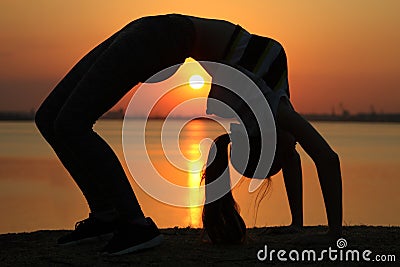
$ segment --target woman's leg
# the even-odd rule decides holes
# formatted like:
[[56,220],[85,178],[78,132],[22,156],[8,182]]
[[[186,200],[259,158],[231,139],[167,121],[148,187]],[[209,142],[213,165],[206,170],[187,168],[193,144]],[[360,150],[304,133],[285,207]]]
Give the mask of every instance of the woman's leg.
[[[92,51],[80,61],[60,83],[43,103],[36,116],[36,122],[45,139],[50,143],[65,166],[71,174],[88,200],[91,210],[97,213],[113,209],[118,209],[121,216],[133,218],[135,217],[144,218],[143,214],[121,165],[111,148],[92,129],[93,125],[97,119],[114,105],[137,83],[144,80],[159,67],[157,62],[147,63],[152,59],[157,56],[156,46],[160,46],[154,40],[154,32],[148,33],[141,24],[142,19],[131,23]],[[153,58],[145,56],[152,52]]]
[[277,119],[278,126],[292,134],[300,144],[306,152],[313,160],[316,166],[325,204],[329,228],[329,234],[333,237],[337,237],[341,234],[342,226],[342,183],[339,158],[320,134],[315,130],[313,126],[309,123],[296,112],[292,108],[288,101],[284,100],[279,104]]
[[56,137],[54,123],[60,111],[74,90],[77,85],[88,71],[101,55],[111,44],[116,37],[118,32],[96,47],[80,60],[58,84],[41,105],[36,114],[35,119],[36,125],[43,136],[53,149],[64,166],[73,178],[84,195],[88,203],[90,210],[94,213],[104,211],[113,208],[111,203],[106,199],[97,197],[97,191],[96,184],[93,184],[93,179],[86,169],[81,167],[79,161],[66,145]]
[[[90,174],[90,186],[96,189],[96,199],[105,199],[111,202],[112,206],[116,208],[120,217],[128,221],[143,220],[144,216],[124,171],[117,157],[110,147],[98,134],[93,131],[93,126],[97,119],[114,105],[135,85],[149,76],[153,67],[149,65],[147,54],[154,52],[150,44],[155,42],[143,28],[134,23],[122,30],[86,73],[76,86],[74,90],[65,103],[58,115],[55,122],[55,137],[65,145],[74,156],[81,169],[85,169],[85,174]],[[150,63],[157,65],[157,61]]]

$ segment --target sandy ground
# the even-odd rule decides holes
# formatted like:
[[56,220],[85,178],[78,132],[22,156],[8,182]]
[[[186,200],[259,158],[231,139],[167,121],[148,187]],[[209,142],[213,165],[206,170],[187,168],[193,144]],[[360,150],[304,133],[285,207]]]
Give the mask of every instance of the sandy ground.
[[[69,231],[38,231],[30,233],[6,234],[0,235],[0,266],[111,266],[115,265],[122,266],[251,266],[257,265],[262,266],[289,266],[332,265],[351,266],[370,265],[377,262],[366,262],[362,260],[362,252],[367,249],[373,252],[368,256],[372,261],[376,255],[395,255],[397,261],[393,263],[385,262],[384,266],[389,265],[396,266],[400,260],[400,227],[351,226],[344,228],[344,237],[347,242],[347,246],[341,250],[345,253],[350,249],[360,251],[360,262],[331,261],[326,253],[323,261],[313,261],[299,262],[291,261],[288,255],[290,251],[295,249],[301,253],[305,249],[314,249],[319,255],[323,249],[328,249],[330,245],[300,244],[309,241],[311,236],[327,229],[323,227],[307,227],[303,233],[293,234],[271,235],[263,228],[253,228],[248,230],[248,241],[243,245],[214,245],[200,241],[200,229],[179,228],[161,229],[165,241],[161,246],[151,249],[128,255],[111,257],[100,255],[98,251],[105,245],[105,241],[60,247],[55,245],[57,238]],[[287,251],[283,257],[287,258],[288,262],[281,262],[274,253],[272,262],[268,259],[261,261],[257,258],[258,251],[264,248],[267,244],[267,252],[273,249],[277,251],[283,249]],[[331,244],[332,249],[339,249],[335,244]]]

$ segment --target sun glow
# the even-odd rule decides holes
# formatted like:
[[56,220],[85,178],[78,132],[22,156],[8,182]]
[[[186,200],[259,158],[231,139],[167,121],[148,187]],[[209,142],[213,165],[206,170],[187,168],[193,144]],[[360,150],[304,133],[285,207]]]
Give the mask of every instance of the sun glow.
[[203,77],[201,75],[195,74],[197,75],[192,75],[189,79],[189,84],[191,88],[196,90],[200,89],[204,86],[205,82]]

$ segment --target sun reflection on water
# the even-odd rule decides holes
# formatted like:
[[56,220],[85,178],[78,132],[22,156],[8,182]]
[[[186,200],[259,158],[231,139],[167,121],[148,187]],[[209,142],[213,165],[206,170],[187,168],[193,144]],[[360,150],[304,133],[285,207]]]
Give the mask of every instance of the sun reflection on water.
[[225,129],[216,122],[209,120],[193,120],[188,122],[182,130],[180,137],[182,152],[187,161],[187,186],[191,189],[188,198],[189,209],[188,220],[190,226],[194,228],[202,227],[202,205],[198,206],[200,203],[204,203],[205,195],[204,187],[200,187],[202,181],[201,180],[202,170],[206,163],[208,151],[211,144],[212,140],[221,134],[225,133]]
[[[201,169],[204,164],[200,161],[189,162],[189,168],[188,179],[188,185],[191,189],[189,197],[189,202],[190,206],[189,210],[190,220],[190,226],[196,228],[203,226],[201,220],[202,206],[196,206],[196,204],[203,200],[204,192],[200,187],[201,177]],[[195,145],[199,146],[196,143]]]
[[201,212],[202,214],[202,207],[197,204],[203,202],[204,194],[204,190],[200,188],[201,178],[201,171],[204,164],[204,161],[201,156],[200,146],[201,140],[205,137],[196,133],[202,132],[202,122],[196,121],[190,121],[186,126],[188,131],[187,133],[190,138],[186,138],[186,144],[185,150],[188,161],[188,169],[187,186],[191,189],[188,197],[189,205],[189,225],[194,228],[202,227]]

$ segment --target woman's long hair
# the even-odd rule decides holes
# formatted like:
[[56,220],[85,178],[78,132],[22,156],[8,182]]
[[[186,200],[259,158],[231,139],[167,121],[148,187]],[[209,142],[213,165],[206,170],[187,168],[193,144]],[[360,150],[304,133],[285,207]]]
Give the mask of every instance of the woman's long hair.
[[229,134],[223,134],[215,139],[211,149],[216,149],[215,157],[209,156],[208,160],[213,162],[207,162],[207,166],[203,172],[202,177],[205,180],[206,190],[208,185],[217,179],[222,176],[224,187],[229,186],[228,192],[222,197],[209,203],[207,201],[207,191],[206,192],[206,204],[204,205],[202,217],[203,222],[203,226],[209,237],[213,243],[240,243],[244,242],[246,235],[246,226],[244,221],[240,215],[238,206],[233,197],[230,187],[230,179],[228,163],[228,146],[230,142]]
[[[242,218],[239,213],[239,208],[233,197],[231,190],[229,169],[228,164],[228,147],[231,141],[228,134],[223,134],[215,139],[210,149],[210,153],[208,159],[207,166],[203,172],[202,179],[205,180],[206,190],[206,204],[204,205],[202,217],[203,221],[203,226],[209,237],[213,243],[241,243],[245,240],[246,234],[246,226]],[[272,165],[268,176],[265,178],[266,182],[264,188],[260,190],[256,197],[256,201],[259,205],[261,201],[269,191],[270,181],[270,177],[279,172],[282,168],[282,164],[284,160],[289,154],[294,152],[296,143],[294,137],[281,129],[277,129],[277,145]],[[220,178],[222,182],[218,184],[228,192],[222,197],[214,201],[208,201],[208,185]],[[243,174],[247,177],[251,177],[255,166],[254,161],[258,162],[257,153],[250,153],[250,168],[245,170]],[[258,139],[249,142],[253,142],[253,147],[257,147]]]

